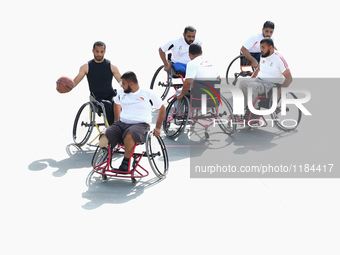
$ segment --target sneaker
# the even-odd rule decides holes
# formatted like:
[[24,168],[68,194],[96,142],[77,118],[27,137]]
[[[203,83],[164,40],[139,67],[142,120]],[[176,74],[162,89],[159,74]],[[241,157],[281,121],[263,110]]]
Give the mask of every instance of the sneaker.
[[129,169],[129,159],[124,157],[124,158],[118,170],[119,171],[128,173],[127,172],[129,171],[128,167]]

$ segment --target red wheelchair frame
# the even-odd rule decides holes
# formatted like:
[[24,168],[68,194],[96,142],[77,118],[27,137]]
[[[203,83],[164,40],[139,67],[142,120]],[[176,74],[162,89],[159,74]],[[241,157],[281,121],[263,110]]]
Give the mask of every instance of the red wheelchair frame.
[[[278,117],[281,111],[281,107],[280,105],[281,98],[279,98],[277,107],[271,115],[272,120],[276,127],[283,131],[292,131],[296,129],[299,124],[301,120],[302,115],[301,110],[297,107],[297,116],[294,115],[293,119],[297,124],[293,127],[288,127],[283,125],[280,121]],[[265,127],[269,125],[263,115],[260,115],[256,118],[251,118],[252,114],[251,111],[247,120],[237,115],[234,115],[237,124],[241,124],[242,125],[247,126],[247,132],[249,132],[252,127]],[[254,107],[259,100],[259,106],[267,109],[271,108],[272,91],[268,92],[268,97],[265,93],[258,96],[253,104]],[[286,112],[294,111],[293,107],[286,106]],[[291,92],[288,92],[289,96],[293,98],[297,99],[297,96]]]
[[[120,171],[112,166],[112,159],[114,154],[125,154],[125,145],[119,142],[115,148],[111,148],[110,144],[104,148],[98,147],[96,151],[97,156],[102,152],[100,163],[98,165],[94,164],[93,171],[101,175],[104,181],[108,177],[131,178],[132,182],[136,184],[136,178],[140,178],[145,177],[149,175],[149,171],[140,165],[140,161],[141,161],[143,157],[147,157],[149,161],[151,167],[153,171],[158,178],[162,178],[166,176],[168,169],[169,164],[168,161],[168,157],[165,145],[161,137],[155,137],[159,144],[161,151],[154,152],[151,146],[151,137],[154,137],[152,131],[151,131],[146,134],[146,140],[145,142],[146,150],[141,152],[135,152],[137,146],[143,145],[143,142],[137,143],[134,146],[132,150],[128,165],[128,172]],[[163,169],[159,169],[154,159],[158,156],[161,156],[163,159]]]

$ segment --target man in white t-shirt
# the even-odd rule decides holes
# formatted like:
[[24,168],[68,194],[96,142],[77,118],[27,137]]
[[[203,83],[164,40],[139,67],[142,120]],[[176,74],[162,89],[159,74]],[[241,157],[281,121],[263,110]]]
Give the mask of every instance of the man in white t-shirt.
[[[288,65],[283,56],[278,53],[274,48],[274,44],[272,38],[265,38],[260,41],[261,55],[262,53],[259,66],[253,74],[251,79],[245,79],[241,80],[239,88],[243,91],[245,107],[248,103],[248,87],[252,87],[252,103],[254,104],[256,98],[261,94],[267,93],[275,86],[279,87],[278,96],[281,94],[280,87],[287,87],[291,84],[292,80],[292,76]],[[245,119],[249,117],[250,112],[247,106],[246,108]],[[254,119],[258,118],[258,116],[252,113],[251,118]],[[258,109],[258,101],[253,108]]]
[[109,144],[114,147],[122,140],[124,141],[125,151],[123,162],[119,168],[119,171],[128,172],[128,164],[130,155],[135,144],[143,140],[144,136],[148,129],[152,119],[151,112],[152,106],[158,110],[158,114],[154,134],[156,137],[160,135],[162,123],[165,116],[165,108],[161,99],[150,90],[144,90],[139,87],[138,81],[136,75],[132,72],[126,72],[121,76],[122,83],[122,87],[118,92],[114,100],[115,104],[114,105],[115,121],[111,126],[104,130],[99,139],[99,146],[104,147]]
[[182,90],[176,90],[181,93],[177,96],[177,100],[181,100],[185,94],[189,91],[192,86],[195,79],[215,80],[219,80],[220,78],[219,74],[215,66],[208,60],[204,59],[201,45],[193,43],[189,48],[189,56],[191,60],[187,65],[186,78],[184,82]]
[[261,54],[260,45],[260,41],[265,38],[273,38],[274,26],[275,28],[274,23],[270,21],[266,21],[263,26],[262,33],[260,33],[256,35],[251,36],[243,45],[240,50],[243,55],[251,62],[251,65],[255,70],[258,66],[258,62],[260,58]]
[[171,60],[176,71],[180,71],[185,73],[187,64],[190,60],[188,53],[189,46],[193,43],[197,43],[201,45],[203,43],[196,38],[196,29],[191,26],[187,26],[184,30],[183,36],[175,40],[171,40],[159,48],[159,54],[161,59],[164,64],[164,71],[169,72],[171,67],[170,63],[167,61],[166,52],[170,50],[172,51],[172,55]]

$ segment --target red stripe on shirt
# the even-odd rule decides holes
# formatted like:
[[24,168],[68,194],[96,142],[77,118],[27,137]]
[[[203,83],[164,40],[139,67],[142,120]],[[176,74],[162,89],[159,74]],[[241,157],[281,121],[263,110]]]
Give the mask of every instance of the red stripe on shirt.
[[288,65],[286,61],[282,55],[280,53],[276,52],[275,53],[282,61],[286,69],[289,69]]

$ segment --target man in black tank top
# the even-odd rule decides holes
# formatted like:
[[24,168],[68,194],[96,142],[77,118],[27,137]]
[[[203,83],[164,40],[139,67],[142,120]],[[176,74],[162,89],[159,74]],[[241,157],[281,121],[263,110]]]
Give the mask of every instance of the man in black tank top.
[[87,78],[90,92],[93,97],[104,106],[107,118],[109,125],[113,124],[114,120],[113,101],[113,97],[116,96],[116,90],[112,86],[112,80],[114,76],[116,80],[119,84],[121,81],[121,76],[119,71],[116,66],[112,65],[110,61],[104,58],[106,47],[105,43],[99,41],[94,43],[92,51],[94,55],[94,59],[89,61],[85,64],[81,66],[78,75],[74,79],[74,86],[78,85],[86,74]]

